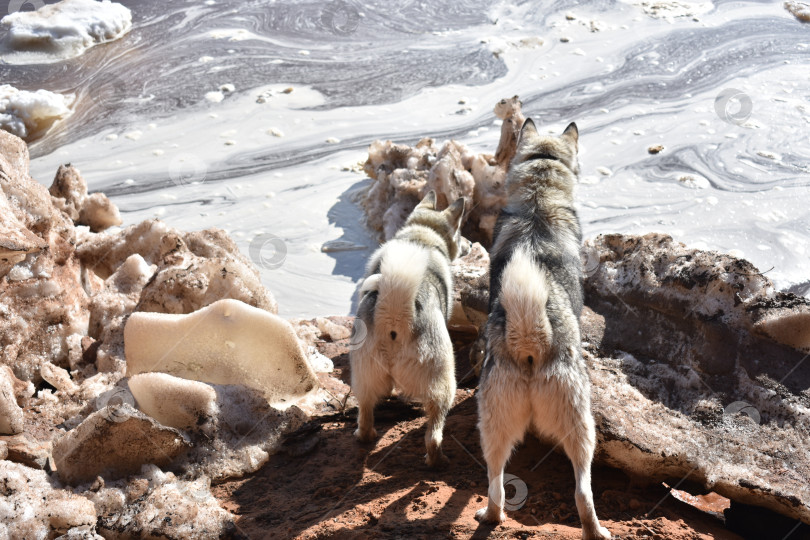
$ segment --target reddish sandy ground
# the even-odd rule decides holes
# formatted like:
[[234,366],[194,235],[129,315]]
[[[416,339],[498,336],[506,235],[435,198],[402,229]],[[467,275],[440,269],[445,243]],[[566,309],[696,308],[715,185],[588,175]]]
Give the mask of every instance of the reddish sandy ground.
[[[475,511],[486,504],[487,481],[479,444],[473,380],[461,384],[444,433],[444,450],[451,463],[445,470],[435,471],[424,465],[424,419],[419,408],[393,398],[376,407],[376,425],[380,438],[372,445],[360,445],[353,436],[356,410],[336,411],[316,418],[285,445],[286,451],[272,456],[269,462],[252,476],[217,486],[214,491],[223,506],[238,516],[237,529],[244,538],[443,538],[549,538],[580,539],[581,533],[573,496],[574,482],[570,461],[551,445],[529,436],[515,453],[506,471],[519,477],[528,487],[528,497],[521,509],[509,512],[507,521],[497,527],[481,526],[474,518]],[[615,537],[662,539],[740,539],[725,529],[719,519],[677,499],[663,485],[641,486],[616,469],[596,466],[593,471],[593,490],[598,517]],[[343,343],[319,343],[320,351],[335,360],[335,375],[348,383],[348,357]],[[708,504],[721,512],[726,500],[717,497]],[[459,361],[459,373],[465,372],[469,364]],[[507,499],[514,493],[507,487]]]

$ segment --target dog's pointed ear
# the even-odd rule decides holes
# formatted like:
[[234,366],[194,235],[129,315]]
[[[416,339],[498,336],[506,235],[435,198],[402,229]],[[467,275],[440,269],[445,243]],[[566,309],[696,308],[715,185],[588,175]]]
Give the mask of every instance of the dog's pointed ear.
[[539,134],[538,133],[535,124],[531,118],[527,118],[524,122],[521,128],[518,144],[519,145],[524,141],[526,136],[531,135],[535,136]]
[[431,190],[422,200],[419,204],[418,207],[430,209],[435,211],[436,203],[437,198],[435,190]]
[[465,205],[465,201],[464,197],[460,197],[450,205],[444,212],[448,215],[450,223],[453,225],[453,229],[456,230],[460,227],[464,211]]
[[578,143],[578,137],[579,135],[577,126],[575,122],[571,122],[562,133],[562,137],[567,137],[575,143]]

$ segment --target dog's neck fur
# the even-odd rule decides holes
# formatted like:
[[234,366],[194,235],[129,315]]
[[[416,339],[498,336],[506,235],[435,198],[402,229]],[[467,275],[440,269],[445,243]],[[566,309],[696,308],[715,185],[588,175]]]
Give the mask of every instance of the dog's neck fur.
[[439,231],[432,227],[430,223],[423,223],[416,220],[412,221],[408,220],[405,225],[395,236],[396,239],[411,241],[437,249],[451,261],[455,259],[458,249],[452,238],[448,238]]
[[576,175],[559,160],[534,165],[530,171],[521,171],[519,178],[510,178],[507,183],[508,195],[507,209],[510,213],[523,214],[535,214],[553,223],[565,222],[570,225],[578,225],[573,205],[573,187],[576,181]]

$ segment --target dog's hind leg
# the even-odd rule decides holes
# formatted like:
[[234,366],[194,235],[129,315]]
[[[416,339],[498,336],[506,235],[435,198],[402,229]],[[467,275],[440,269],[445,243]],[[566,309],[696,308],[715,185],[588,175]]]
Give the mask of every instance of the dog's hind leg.
[[582,537],[586,540],[604,540],[612,538],[610,532],[599,524],[594,505],[591,484],[591,467],[596,439],[595,428],[590,405],[590,384],[583,369],[573,381],[568,378],[565,382],[553,379],[549,384],[556,387],[553,391],[554,395],[544,402],[548,406],[545,416],[547,425],[537,426],[539,430],[551,434],[561,441],[564,451],[571,461],[573,466],[576,484],[575,491],[575,499],[578,512],[582,525]]
[[370,442],[377,438],[377,433],[374,427],[374,407],[381,398],[390,394],[392,389],[392,383],[388,374],[381,367],[373,356],[362,351],[356,351],[352,354],[351,363],[351,387],[358,401],[358,426],[354,434],[361,442]]
[[514,447],[522,438],[531,419],[531,411],[525,393],[518,390],[516,381],[498,373],[499,369],[496,365],[489,375],[482,389],[479,389],[479,428],[481,435],[481,446],[486,463],[489,483],[487,507],[478,510],[475,516],[478,521],[489,523],[499,523],[505,520],[504,506],[505,502],[505,491],[503,483],[504,468]]
[[452,405],[455,394],[455,384],[450,392],[446,392],[442,395],[430,400],[425,403],[425,410],[427,417],[427,421],[425,437],[426,451],[427,449],[426,462],[429,467],[438,468],[445,466],[449,463],[441,448],[444,426],[447,415]]

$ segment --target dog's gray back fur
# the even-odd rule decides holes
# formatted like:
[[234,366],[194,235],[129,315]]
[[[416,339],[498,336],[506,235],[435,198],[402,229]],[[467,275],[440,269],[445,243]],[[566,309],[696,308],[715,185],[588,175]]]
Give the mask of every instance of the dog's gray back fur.
[[566,361],[567,355],[561,353],[572,344],[579,350],[579,330],[578,321],[583,305],[583,278],[579,253],[582,239],[579,221],[573,202],[573,189],[578,175],[576,126],[571,124],[561,137],[546,137],[538,135],[530,119],[522,131],[517,153],[512,162],[507,180],[509,199],[496,224],[490,266],[490,313],[486,326],[487,351],[481,375],[484,379],[495,363],[507,360],[508,354],[504,341],[507,315],[501,301],[501,293],[503,272],[515,252],[522,248],[545,273],[549,289],[546,311],[552,334],[551,361]]

